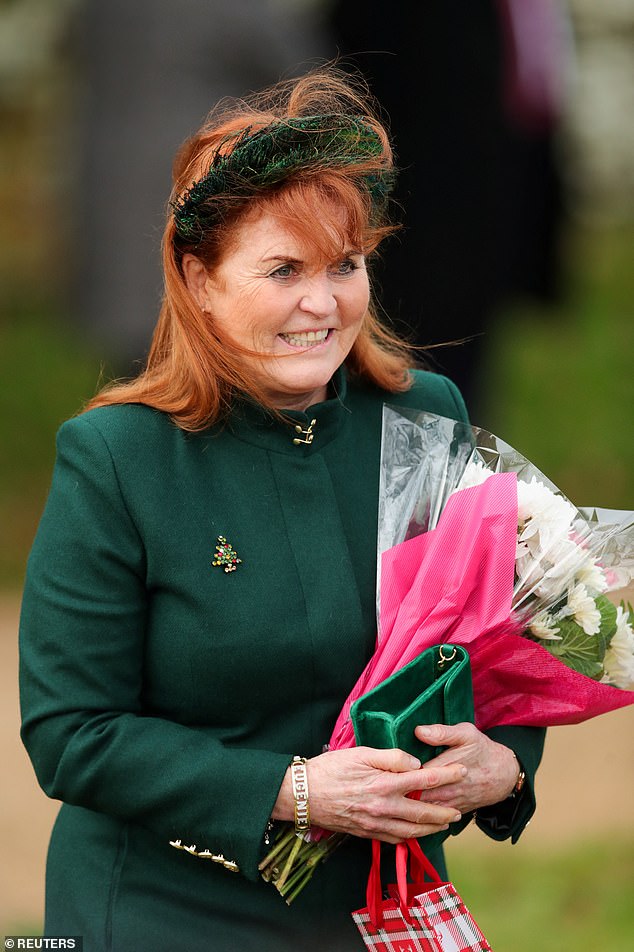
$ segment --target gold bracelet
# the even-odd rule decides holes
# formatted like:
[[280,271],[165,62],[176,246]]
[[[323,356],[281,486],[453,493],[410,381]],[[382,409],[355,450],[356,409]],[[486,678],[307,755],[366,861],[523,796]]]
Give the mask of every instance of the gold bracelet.
[[308,789],[308,783],[306,767],[306,759],[295,755],[290,766],[293,796],[295,801],[294,814],[295,831],[298,833],[304,833],[310,829],[310,815]]
[[518,765],[519,772],[517,781],[510,795],[510,797],[516,798],[522,791],[526,780],[526,773],[515,753],[513,754]]

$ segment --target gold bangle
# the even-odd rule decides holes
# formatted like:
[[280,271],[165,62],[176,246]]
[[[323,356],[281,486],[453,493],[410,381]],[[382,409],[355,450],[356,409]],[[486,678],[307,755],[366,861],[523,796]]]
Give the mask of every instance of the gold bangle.
[[306,759],[295,755],[290,766],[293,796],[295,801],[294,814],[295,831],[298,833],[304,833],[310,829],[310,816],[307,773],[306,768]]
[[518,777],[515,785],[510,795],[512,797],[517,797],[521,792],[524,786],[526,779],[526,773],[519,760],[516,754],[514,754],[515,759],[518,765],[519,771]]

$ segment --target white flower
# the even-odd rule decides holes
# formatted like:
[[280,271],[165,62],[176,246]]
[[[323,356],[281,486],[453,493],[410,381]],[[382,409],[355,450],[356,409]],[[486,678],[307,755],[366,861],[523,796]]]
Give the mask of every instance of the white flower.
[[566,582],[562,582],[561,578],[557,570],[548,563],[543,563],[529,554],[516,561],[516,571],[517,577],[516,590],[525,593],[530,593],[531,597],[539,599],[541,604],[551,605],[560,598],[562,591],[566,586]]
[[578,545],[567,537],[555,540],[547,552],[539,552],[539,538],[537,538],[536,552],[531,551],[531,543],[518,543],[516,554],[516,573],[520,588],[524,591],[531,591],[533,595],[551,606],[566,590],[570,581],[574,576],[576,567],[580,558],[585,558]]
[[561,630],[554,626],[554,621],[551,615],[547,611],[543,611],[534,617],[529,627],[531,632],[537,637],[543,640],[561,640],[561,637],[556,634]]
[[608,582],[604,570],[596,560],[589,557],[577,568],[576,575],[577,580],[585,585],[590,590],[599,594],[605,592],[608,587]]
[[529,483],[522,479],[518,480],[517,487],[518,521],[523,524],[529,519],[534,519],[539,524],[545,524],[549,523],[567,527],[571,526],[576,514],[576,509],[568,500],[554,492],[533,475]]
[[608,591],[616,591],[620,589],[625,588],[633,581],[634,577],[632,569],[624,565],[620,566],[612,566],[605,569],[605,573]]
[[634,633],[629,622],[629,616],[620,605],[617,609],[616,629],[604,659],[605,681],[613,684],[622,689],[634,689]]
[[594,600],[584,585],[580,583],[569,590],[568,597],[568,612],[573,615],[574,620],[584,631],[588,635],[594,635],[599,632],[601,623],[601,615]]
[[543,537],[542,542],[548,543],[551,538],[566,538],[569,532],[577,512],[569,501],[554,492],[533,476],[529,482],[518,480],[518,522],[520,529],[520,540],[524,541],[538,533]]
[[460,490],[479,485],[486,481],[494,473],[489,469],[480,461],[474,460],[467,464],[456,489]]

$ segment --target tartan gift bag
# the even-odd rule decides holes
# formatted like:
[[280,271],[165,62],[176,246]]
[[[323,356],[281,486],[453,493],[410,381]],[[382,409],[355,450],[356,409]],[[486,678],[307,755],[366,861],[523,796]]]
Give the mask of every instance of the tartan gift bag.
[[[411,840],[396,847],[397,884],[388,886],[387,899],[382,896],[380,874],[380,842],[372,842],[373,859],[367,889],[367,907],[351,913],[367,948],[379,952],[492,952],[491,948],[452,884],[442,882],[435,869],[423,853],[417,840]],[[414,881],[407,883],[408,852],[411,857],[411,874]],[[430,877],[431,882],[425,882],[425,873]]]

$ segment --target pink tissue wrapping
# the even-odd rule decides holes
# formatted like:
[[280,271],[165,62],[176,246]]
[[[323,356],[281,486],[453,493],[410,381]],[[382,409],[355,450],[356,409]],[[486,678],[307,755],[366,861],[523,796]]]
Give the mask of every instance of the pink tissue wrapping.
[[569,669],[542,646],[520,635],[521,626],[511,613],[517,533],[517,483],[515,473],[499,473],[479,485],[451,495],[435,529],[386,550],[381,561],[380,634],[374,654],[342,708],[330,740],[331,750],[354,746],[354,733],[349,716],[351,704],[429,647],[446,642],[463,645],[470,654],[473,678],[476,725],[481,729],[504,725],[551,726],[576,723],[634,702],[634,693],[602,684]]

